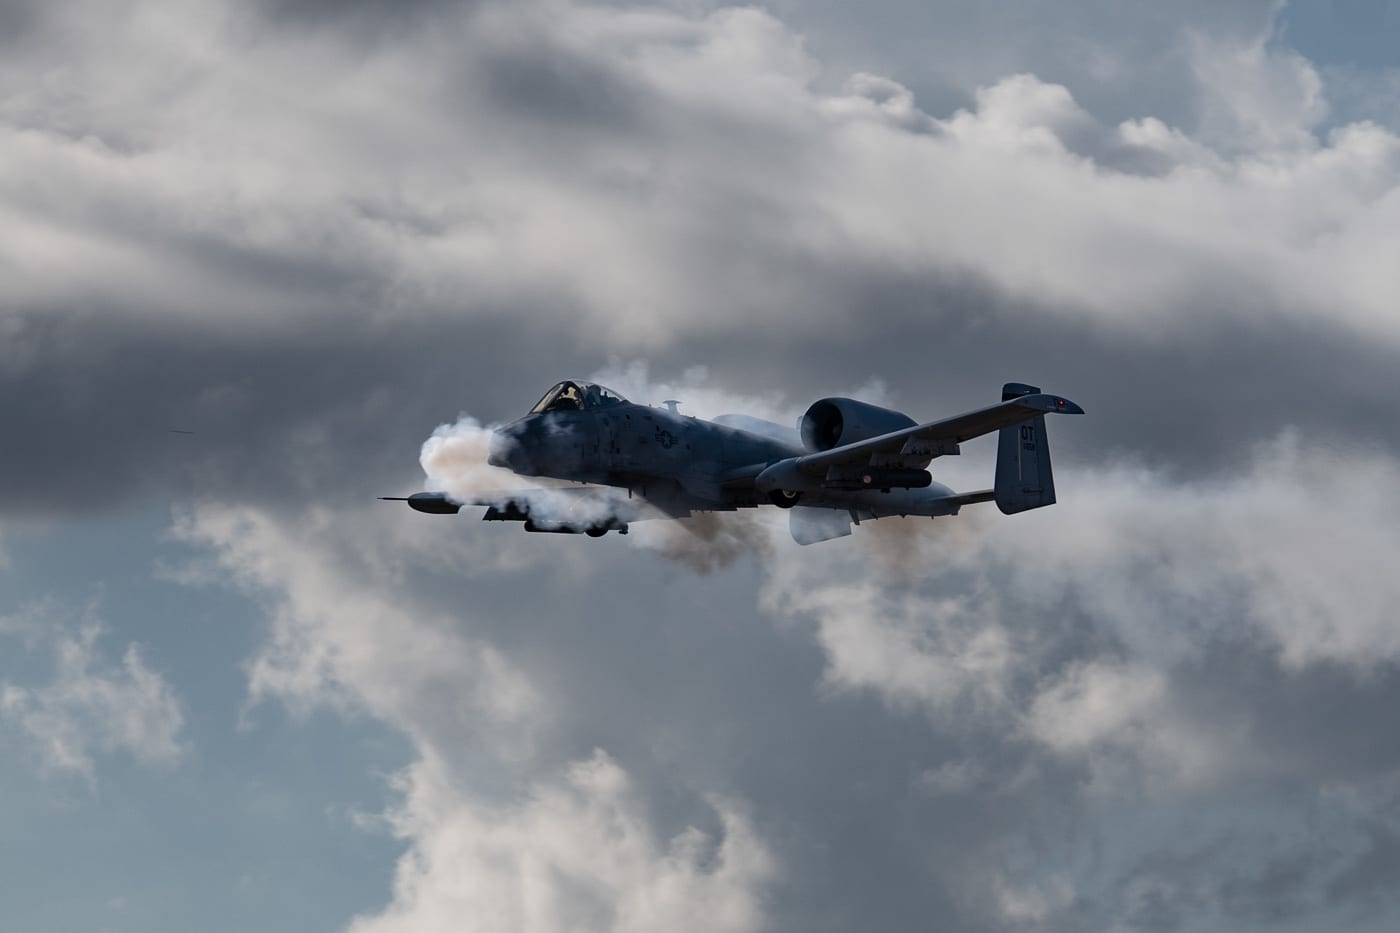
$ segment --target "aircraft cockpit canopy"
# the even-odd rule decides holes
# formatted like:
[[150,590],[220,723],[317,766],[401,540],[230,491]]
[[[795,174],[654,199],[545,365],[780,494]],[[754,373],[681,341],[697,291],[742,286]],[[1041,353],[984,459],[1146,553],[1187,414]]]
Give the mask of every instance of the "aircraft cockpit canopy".
[[566,381],[558,384],[549,390],[536,405],[531,408],[529,414],[562,411],[585,411],[603,409],[617,405],[626,401],[622,396],[603,386],[584,382]]

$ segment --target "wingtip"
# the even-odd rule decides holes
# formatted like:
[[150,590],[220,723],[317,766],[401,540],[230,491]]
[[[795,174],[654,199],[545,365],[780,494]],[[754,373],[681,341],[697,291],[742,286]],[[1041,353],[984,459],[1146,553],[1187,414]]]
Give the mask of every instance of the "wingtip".
[[1075,414],[1080,415],[1085,414],[1084,408],[1069,400],[1056,397],[1056,411],[1068,414]]
[[1063,397],[1046,394],[1042,394],[1033,398],[1023,399],[1023,403],[1029,402],[1031,408],[1040,410],[1046,413],[1085,414],[1084,409],[1077,404]]

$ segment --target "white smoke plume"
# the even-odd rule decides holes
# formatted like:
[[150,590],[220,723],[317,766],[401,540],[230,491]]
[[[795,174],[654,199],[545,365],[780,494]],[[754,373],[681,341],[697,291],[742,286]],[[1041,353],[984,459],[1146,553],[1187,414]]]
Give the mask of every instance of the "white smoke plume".
[[465,503],[502,506],[514,499],[527,497],[531,505],[531,515],[543,523],[556,523],[579,527],[627,520],[640,504],[640,500],[630,500],[625,490],[589,487],[586,491],[576,484],[545,477],[522,477],[507,469],[492,466],[488,461],[492,436],[498,425],[483,425],[474,417],[464,414],[453,424],[439,426],[423,445],[419,458],[430,488]]
[[480,495],[505,494],[525,488],[523,480],[509,470],[492,466],[487,461],[492,433],[498,425],[483,425],[473,417],[463,413],[455,423],[440,425],[422,445],[420,463],[427,477],[429,488],[462,499]]
[[769,558],[776,547],[781,547],[788,533],[772,512],[750,510],[731,513],[698,513],[687,519],[650,522],[636,526],[631,535],[637,544],[650,549],[699,573],[709,573],[726,568],[745,555]]

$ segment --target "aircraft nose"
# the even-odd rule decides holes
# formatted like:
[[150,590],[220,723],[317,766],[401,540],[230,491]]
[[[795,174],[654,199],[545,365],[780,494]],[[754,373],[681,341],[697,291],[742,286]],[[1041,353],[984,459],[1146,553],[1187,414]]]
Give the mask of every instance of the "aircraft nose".
[[489,444],[487,461],[489,465],[507,469],[516,469],[522,454],[520,442],[520,433],[517,427],[512,425],[497,429],[492,433]]

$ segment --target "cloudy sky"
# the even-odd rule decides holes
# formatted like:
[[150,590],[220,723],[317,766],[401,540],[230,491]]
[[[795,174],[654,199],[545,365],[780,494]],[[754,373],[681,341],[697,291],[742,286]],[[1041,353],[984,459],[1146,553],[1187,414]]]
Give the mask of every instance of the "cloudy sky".
[[[1020,0],[774,0],[761,6],[549,0],[0,1],[0,927],[30,931],[904,931],[1390,931],[1400,920],[1400,498],[1400,418],[1393,401],[1400,342],[1400,6],[1396,0]],[[885,523],[803,550],[766,516],[730,516],[591,541],[419,515],[372,498],[422,489],[421,445],[441,423],[509,420],[564,376],[594,377],[639,401],[791,418],[819,395],[851,391],[928,419],[994,401],[1002,381],[1029,381],[1076,400],[1090,415],[1052,424],[1060,504],[1013,518],[971,508],[955,520]],[[988,486],[995,443],[979,442],[938,476],[959,489]]]

